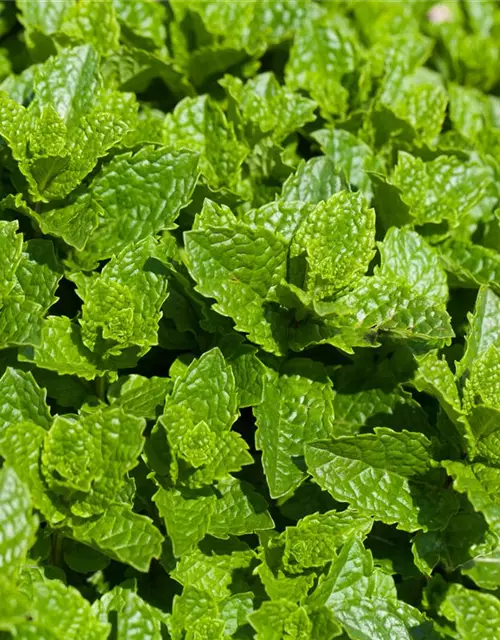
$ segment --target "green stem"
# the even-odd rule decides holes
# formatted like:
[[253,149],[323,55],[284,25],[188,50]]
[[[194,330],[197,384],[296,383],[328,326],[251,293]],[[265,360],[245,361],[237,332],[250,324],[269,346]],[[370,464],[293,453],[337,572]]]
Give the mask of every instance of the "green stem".
[[58,532],[54,532],[52,537],[51,560],[51,564],[58,566],[62,566],[63,554],[63,536]]
[[106,376],[96,377],[96,393],[97,397],[101,400],[105,400],[106,382]]

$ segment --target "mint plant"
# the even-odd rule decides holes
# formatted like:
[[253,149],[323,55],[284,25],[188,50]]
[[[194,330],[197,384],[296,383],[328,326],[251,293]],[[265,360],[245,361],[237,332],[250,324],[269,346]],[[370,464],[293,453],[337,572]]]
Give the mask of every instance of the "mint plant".
[[500,5],[494,0],[436,3],[299,0],[15,0],[0,3],[0,638],[63,640],[225,640],[444,640],[498,640],[500,631],[500,33]]

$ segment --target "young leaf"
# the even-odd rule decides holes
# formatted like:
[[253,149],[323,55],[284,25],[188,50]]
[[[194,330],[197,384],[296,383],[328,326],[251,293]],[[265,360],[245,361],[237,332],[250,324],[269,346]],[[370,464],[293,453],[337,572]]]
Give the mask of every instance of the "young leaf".
[[264,229],[253,229],[240,223],[232,227],[210,228],[210,239],[205,231],[191,231],[185,234],[185,241],[189,271],[197,284],[197,289],[202,295],[216,299],[217,303],[213,305],[214,310],[233,319],[237,329],[249,334],[249,338],[271,352],[280,352],[284,337],[282,324],[276,311],[267,308],[265,301],[270,288],[284,278],[286,273],[286,246],[279,237]]

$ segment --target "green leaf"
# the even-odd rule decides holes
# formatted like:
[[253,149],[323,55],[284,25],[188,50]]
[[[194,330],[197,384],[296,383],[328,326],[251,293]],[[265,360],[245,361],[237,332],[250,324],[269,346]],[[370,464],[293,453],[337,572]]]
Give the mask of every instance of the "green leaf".
[[4,578],[16,578],[19,570],[25,562],[29,549],[32,545],[38,522],[37,518],[32,514],[32,507],[30,494],[27,485],[20,480],[14,469],[4,466],[0,471],[0,511],[3,515],[0,524],[0,564]]
[[245,126],[248,138],[252,140],[264,135],[269,135],[278,143],[292,133],[315,119],[314,113],[316,106],[314,102],[303,97],[280,85],[274,75],[268,72],[259,75],[249,80],[244,84],[239,78],[227,75],[220,83],[235,103],[241,119]]
[[106,265],[100,274],[93,274],[82,287],[82,279],[78,281],[78,293],[84,302],[81,321],[83,343],[92,351],[103,347],[112,355],[119,355],[125,348],[137,346],[141,354],[157,343],[158,323],[161,317],[161,307],[167,296],[167,281],[165,269],[154,259],[157,245],[154,239],[148,238],[123,250]]
[[214,511],[216,497],[213,491],[205,489],[195,490],[170,488],[166,489],[160,487],[153,497],[155,503],[161,516],[164,520],[167,532],[171,540],[175,556],[180,557],[191,551],[198,542],[204,538],[208,531],[211,517]]
[[166,614],[149,604],[132,590],[117,586],[93,604],[93,611],[104,624],[113,613],[117,614],[116,635],[117,640],[124,640],[134,637],[140,637],[146,640],[161,640],[163,627],[166,622]]
[[169,629],[173,640],[182,640],[188,633],[194,638],[211,638],[221,640],[225,622],[222,618],[215,598],[210,592],[194,587],[185,587],[180,595],[174,595],[172,615],[169,621]]
[[119,561],[130,565],[139,571],[148,572],[152,558],[160,558],[163,537],[159,530],[154,526],[149,518],[132,512],[127,505],[110,505],[102,515],[86,520],[74,520],[71,524],[71,535],[77,540],[94,547],[106,555]]
[[214,537],[226,539],[230,536],[240,536],[274,528],[274,522],[267,509],[267,504],[264,498],[254,490],[250,484],[229,476],[218,481],[216,485],[216,499],[207,532]]
[[231,595],[229,587],[236,571],[241,572],[249,569],[255,553],[243,542],[233,540],[229,542],[210,541],[182,557],[172,572],[171,577],[183,585],[185,589],[191,587],[208,591],[216,600],[221,600]]
[[268,597],[272,600],[286,599],[293,603],[302,602],[314,584],[316,575],[310,571],[300,572],[289,571],[289,565],[285,564],[286,539],[275,531],[259,533],[260,547],[258,554],[260,563],[256,571],[262,582]]
[[46,391],[40,388],[30,372],[8,367],[0,380],[0,417],[2,421],[2,431],[11,425],[27,421],[31,421],[45,429],[49,429],[52,421],[49,409],[46,402]]
[[198,159],[195,153],[184,151],[171,151],[164,147],[143,146],[138,152],[117,155],[96,175],[90,187],[93,196],[100,205],[98,226],[87,241],[84,256],[97,260],[108,258],[118,253],[132,242],[136,243],[163,230],[174,228],[176,219],[181,209],[189,203],[198,176],[197,169]]
[[6,298],[0,311],[0,346],[4,348],[15,345],[36,345],[40,340],[43,317],[47,311],[57,300],[55,294],[59,281],[62,276],[61,269],[54,253],[54,248],[51,242],[47,240],[30,240],[25,245],[21,260],[16,272],[16,282]]
[[64,16],[64,20],[60,26],[60,31],[65,36],[59,35],[59,39],[68,39],[73,42],[88,42],[102,55],[109,55],[119,47],[120,28],[112,2],[101,2],[97,0],[86,0],[75,4]]
[[500,621],[500,601],[493,594],[487,594],[467,589],[459,584],[452,584],[446,592],[442,601],[439,606],[439,614],[456,623],[457,630],[462,638],[482,637],[486,640],[493,640],[496,636],[498,625]]
[[94,105],[100,82],[98,70],[98,53],[89,45],[84,45],[67,50],[51,59],[35,72],[35,92],[37,96],[36,107],[40,110],[49,105],[53,107],[61,119],[69,129],[73,126],[84,116],[88,114]]
[[468,315],[469,323],[466,339],[466,348],[463,356],[457,367],[457,377],[461,377],[470,371],[475,359],[479,357],[490,345],[500,341],[500,325],[497,320],[500,309],[500,299],[489,289],[485,288],[481,288],[478,293],[475,304],[474,312]]
[[83,344],[80,327],[72,322],[66,316],[49,316],[42,322],[40,344],[35,347],[23,347],[19,353],[19,360],[33,362],[40,368],[54,371],[62,375],[75,375],[87,380],[91,380],[107,372],[109,368],[100,364],[98,358]]
[[120,377],[118,381],[109,387],[107,394],[109,403],[120,406],[127,413],[139,417],[143,417],[151,420],[155,419],[162,410],[167,396],[171,391],[173,387],[173,382],[170,378],[152,377],[148,378],[135,374],[130,374],[132,375]]
[[378,426],[374,433],[336,439],[329,442],[321,442],[305,445],[305,458],[308,470],[319,485],[330,492],[336,500],[347,502],[352,506],[389,524],[397,523],[399,528],[409,531],[438,529],[446,525],[451,515],[458,510],[458,501],[452,492],[443,490],[444,477],[432,470],[432,460],[430,456],[430,442],[422,434],[403,431],[399,433]]
[[314,204],[329,200],[332,195],[340,191],[346,187],[345,181],[343,176],[338,170],[334,161],[329,156],[312,158],[306,162],[302,160],[294,174],[293,174],[284,182],[280,199],[286,202],[302,202]]
[[319,583],[317,588],[306,603],[307,610],[329,610],[351,637],[385,640],[388,633],[393,637],[412,639],[414,633],[423,633],[422,637],[437,640],[439,636],[433,631],[431,622],[415,608],[397,599],[393,580],[378,569],[374,569],[371,554],[364,549],[362,543],[355,537],[345,544],[340,555],[332,564],[329,572]]
[[408,229],[398,229],[393,227],[387,233],[383,242],[379,246],[381,257],[381,263],[380,272],[383,277],[392,282],[398,281],[403,285],[407,285],[418,295],[426,296],[440,303],[447,299],[448,291],[446,274],[440,265],[439,256],[424,240],[419,234]]
[[[290,252],[290,274],[293,283],[304,288],[315,297],[319,298],[328,296],[334,292],[351,285],[366,271],[373,254],[373,248],[375,236],[375,214],[373,209],[369,209],[360,195],[341,191],[325,202],[320,202],[311,212],[298,229],[292,241]],[[302,264],[305,258],[307,266],[304,275]]]
[[456,130],[466,138],[473,140],[481,139],[486,130],[491,129],[493,116],[491,103],[486,96],[476,89],[471,87],[466,87],[451,83],[448,89],[449,95],[449,102],[450,118],[453,123]]
[[67,586],[60,580],[54,580],[48,579],[40,568],[36,567],[25,570],[19,589],[20,594],[29,600],[30,605],[24,622],[18,626],[18,631],[13,637],[34,638],[44,638],[58,640],[64,638],[75,640],[83,635],[91,640],[105,640],[111,628],[107,622],[101,622],[94,616],[89,602],[73,587]]
[[386,334],[413,343],[427,343],[431,346],[438,346],[448,344],[454,333],[444,304],[436,304],[424,296],[415,295],[411,289],[396,282],[391,282],[380,276],[361,278],[355,289],[339,297],[333,302],[315,304],[316,313],[330,321],[334,328],[344,331],[347,345],[373,344],[379,336]]
[[444,461],[442,465],[453,479],[453,484],[456,491],[466,494],[475,510],[482,513],[494,532],[498,535],[500,531],[500,509],[498,503],[498,496],[500,492],[500,472],[497,468],[488,466],[482,463],[465,464],[458,461]]
[[93,232],[94,232],[98,225],[98,220],[103,217],[104,213],[103,209],[99,203],[92,198],[84,198],[77,200],[69,205],[47,211],[35,218],[43,233],[55,236],[61,238],[69,245],[79,250],[83,250]]
[[497,252],[487,247],[471,243],[449,241],[445,243],[440,248],[440,252],[443,266],[462,286],[475,288],[484,285],[491,285],[497,290],[499,289],[500,279],[500,260]]
[[348,182],[362,191],[367,198],[371,198],[372,194],[371,182],[368,172],[381,170],[381,166],[372,149],[364,142],[346,130],[328,128],[318,130],[312,133],[313,139],[317,141],[325,155],[332,160],[337,167],[343,170]]
[[171,473],[176,480],[179,475],[179,463],[181,466],[181,479],[193,487],[203,486],[223,477],[230,472],[239,470],[242,465],[251,463],[252,459],[248,452],[246,443],[237,433],[230,430],[238,415],[238,397],[231,367],[224,359],[220,350],[216,348],[207,352],[197,360],[192,362],[183,376],[176,379],[172,393],[167,398],[164,412],[160,419],[160,424],[165,428],[169,445],[176,459],[171,468]]
[[354,536],[346,541],[339,556],[334,561],[330,567],[328,574],[319,582],[317,587],[308,599],[308,607],[312,610],[324,607],[342,610],[357,598],[372,597],[395,599],[396,593],[392,578],[382,573],[381,569],[374,569],[372,554],[365,549],[361,540]]
[[[289,202],[282,198],[278,200],[270,202],[256,209],[251,209],[245,212],[242,216],[242,220],[249,225],[257,228],[261,227],[271,232],[281,236],[288,244],[292,239],[299,226],[308,218],[313,208],[305,202],[293,201]],[[223,224],[228,227],[227,222],[234,224],[229,220]],[[212,226],[221,226],[219,225],[213,224]],[[304,165],[304,169],[308,163]],[[295,176],[291,178],[294,180]]]
[[347,107],[348,91],[342,84],[344,77],[354,71],[358,57],[358,45],[352,31],[342,19],[336,25],[333,21],[324,23],[307,20],[302,23],[296,34],[287,65],[285,71],[287,84],[292,90],[303,89],[308,91],[312,98],[317,101],[323,111],[328,114],[344,114]]
[[166,116],[164,131],[164,141],[169,148],[180,149],[186,149],[199,155],[200,160],[199,169],[211,189],[216,190],[224,188],[238,192],[241,178],[241,166],[248,153],[246,145],[238,141],[232,123],[228,122],[223,112],[217,104],[206,95],[195,98],[186,98],[177,105],[172,113]]
[[27,421],[13,424],[4,431],[4,440],[1,444],[0,449],[1,455],[16,472],[19,477],[29,488],[33,506],[41,511],[46,520],[53,524],[57,524],[63,521],[67,515],[67,510],[49,490],[41,472],[41,451],[47,432],[44,428],[32,422]]
[[308,617],[306,609],[286,600],[265,601],[260,608],[248,617],[253,627],[257,632],[255,638],[258,640],[281,640],[281,638],[293,638],[297,640],[305,640],[311,638],[312,624]]
[[[305,480],[305,472],[303,460],[305,444],[318,439],[327,438],[331,435],[333,426],[333,393],[330,382],[323,367],[309,360],[297,360],[294,367],[293,362],[280,375],[270,369],[264,379],[264,394],[262,403],[253,409],[257,421],[256,446],[263,452],[262,461],[271,497],[276,498],[294,491]],[[297,397],[302,399],[300,405],[296,401]]]
[[[279,324],[277,313],[267,307],[265,303],[269,289],[286,276],[286,247],[281,239],[265,229],[253,229],[240,223],[231,227],[210,228],[210,237],[205,231],[191,231],[185,234],[185,241],[188,268],[197,285],[196,290],[204,296],[215,298],[217,302],[213,306],[215,311],[234,320],[237,330],[250,334],[248,338],[272,352],[280,352],[283,331]],[[273,326],[273,320],[277,326]]]
[[165,15],[165,8],[152,2],[144,2],[140,0],[112,0],[113,5],[118,19],[125,33],[127,38],[147,49],[157,48],[161,49],[164,45],[166,37],[166,32],[164,23]]
[[415,70],[412,74],[399,76],[398,70],[394,69],[390,79],[386,79],[386,85],[382,90],[380,98],[380,104],[393,113],[396,118],[403,121],[409,125],[413,131],[415,136],[430,144],[434,143],[436,138],[440,132],[444,121],[448,98],[446,91],[438,75],[424,67]]
[[471,162],[465,163],[452,156],[439,156],[430,162],[426,162],[405,152],[399,152],[398,161],[391,178],[392,182],[401,192],[401,198],[409,208],[410,214],[416,224],[439,223],[446,219],[453,226],[478,203],[487,191],[489,180],[489,173],[485,167]]
[[74,5],[74,0],[48,0],[47,2],[43,0],[19,0],[16,3],[21,13],[20,20],[26,30],[27,40],[30,47],[36,50],[37,46],[46,45],[51,53],[52,46],[44,42],[43,36],[47,37],[56,32],[64,20],[65,16],[71,9]]
[[313,567],[323,567],[326,563],[335,559],[337,550],[354,535],[363,538],[370,532],[373,523],[372,518],[349,508],[340,512],[332,510],[322,514],[318,513],[303,517],[294,527],[287,527],[285,531],[285,538],[284,565],[288,571],[295,573]]
[[142,434],[145,427],[145,420],[127,414],[119,407],[111,407],[96,410],[78,420],[61,417],[56,418],[45,440],[42,458],[42,470],[50,487],[56,491],[67,489],[78,491],[80,495],[74,497],[71,507],[73,513],[85,517],[105,511],[108,505],[119,500],[120,489],[124,486],[126,473],[137,465],[137,457],[141,453],[144,442]]
[[454,427],[451,433],[441,433],[449,446],[463,450],[474,451],[474,437],[463,411],[462,404],[454,376],[445,359],[437,356],[436,352],[432,351],[416,358],[418,365],[412,384],[419,392],[424,392],[436,398]]
[[[500,372],[499,368],[500,362],[500,350],[497,346],[493,344],[481,354],[481,356],[475,360],[468,378],[465,382],[463,393],[463,403],[468,412],[472,412],[475,405],[484,404],[494,409],[500,407]],[[484,421],[480,419],[475,421],[481,432],[485,431],[485,425],[478,424]],[[486,430],[491,432],[491,428]]]
[[253,346],[245,343],[228,340],[226,347],[222,342],[220,346],[224,351],[226,360],[231,366],[235,380],[235,384],[239,397],[239,408],[258,405],[262,401],[263,393],[263,381],[266,370],[265,366],[257,356],[257,349]]
[[0,294],[2,301],[8,294],[16,284],[15,273],[21,260],[23,243],[22,235],[17,233],[18,226],[17,222],[0,221],[0,246],[2,250],[0,258],[0,273],[1,279]]
[[[382,388],[369,388],[356,391],[352,388],[338,388],[342,380],[334,380],[336,391],[334,402],[335,419],[333,433],[336,437],[352,435],[361,431],[363,427],[385,426],[397,430],[403,425],[409,430],[421,431],[427,434],[430,430],[425,412],[410,394],[399,389],[387,391]],[[356,384],[356,388],[361,387],[361,384]],[[346,375],[343,371],[341,379]]]
[[207,352],[197,360],[192,362],[182,378],[177,378],[171,395],[167,398],[164,412],[162,419],[173,442],[179,438],[179,446],[185,431],[204,421],[216,434],[229,430],[237,417],[237,399],[234,378],[231,367],[227,364],[220,350],[216,348]]
[[495,555],[495,548],[497,544],[497,537],[490,531],[482,514],[475,512],[470,502],[464,496],[460,511],[451,518],[446,528],[442,531],[420,532],[413,538],[412,547],[415,562],[420,571],[429,577],[438,564],[444,567],[446,571],[450,572],[460,568],[461,572],[471,577],[481,586],[482,580],[486,581],[495,577],[489,574],[488,569],[497,570],[495,562],[489,562],[490,554]]

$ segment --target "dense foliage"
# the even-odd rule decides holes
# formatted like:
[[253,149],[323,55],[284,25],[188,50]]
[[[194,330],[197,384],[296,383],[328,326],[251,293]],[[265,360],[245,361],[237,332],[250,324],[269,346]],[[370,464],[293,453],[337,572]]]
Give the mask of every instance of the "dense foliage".
[[224,638],[268,640],[439,640],[500,639],[500,5],[495,1],[428,2],[131,0],[20,0],[0,3],[0,609],[0,637],[28,640],[220,640]]

